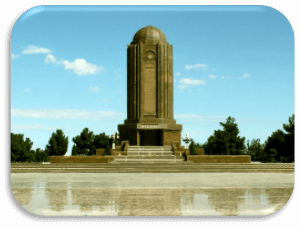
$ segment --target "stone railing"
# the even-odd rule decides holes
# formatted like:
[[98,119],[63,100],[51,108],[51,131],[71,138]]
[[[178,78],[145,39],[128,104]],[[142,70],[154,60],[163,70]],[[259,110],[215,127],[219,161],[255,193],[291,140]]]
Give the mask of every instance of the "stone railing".
[[[120,156],[127,155],[129,145],[129,141],[123,141],[122,140],[121,145],[117,145],[116,148],[117,149],[113,149],[109,150],[111,151],[111,156]],[[96,149],[96,156],[103,156],[103,155],[105,151],[105,149],[99,148],[101,149]]]
[[171,144],[172,150],[174,153],[174,155],[179,156],[185,156],[185,157],[189,155],[189,149],[185,149],[185,147],[183,146],[176,146],[176,144],[174,143]]

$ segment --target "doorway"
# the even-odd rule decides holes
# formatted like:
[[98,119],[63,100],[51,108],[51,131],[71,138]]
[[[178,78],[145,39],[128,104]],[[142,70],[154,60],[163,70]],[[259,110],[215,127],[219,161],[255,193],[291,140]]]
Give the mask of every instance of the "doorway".
[[140,145],[143,146],[162,146],[162,140],[161,138],[162,134],[161,130],[143,130],[141,131],[140,132]]

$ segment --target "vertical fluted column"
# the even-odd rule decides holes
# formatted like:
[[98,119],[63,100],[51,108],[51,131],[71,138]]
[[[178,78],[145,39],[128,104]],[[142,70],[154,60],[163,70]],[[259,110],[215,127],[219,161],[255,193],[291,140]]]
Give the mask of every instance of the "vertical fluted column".
[[133,113],[132,115],[133,111],[133,76],[134,78],[133,69],[133,60],[134,62],[133,55],[133,46],[130,46],[130,112],[129,117],[132,118],[133,118]]
[[136,98],[136,94],[137,82],[136,84],[137,78],[137,67],[136,69],[137,65],[136,63],[137,61],[136,50],[136,46],[135,44],[132,48],[133,52],[133,76],[132,74],[133,80],[132,94],[133,102],[133,106],[132,110],[133,114],[132,118],[136,118],[136,103],[137,105]]
[[136,54],[136,65],[137,63],[136,72],[136,107],[135,105],[136,111],[136,118],[140,118],[140,77],[141,73],[140,70],[141,52],[141,45],[137,45]]
[[165,71],[165,65],[164,56],[165,52],[164,45],[160,44],[158,44],[158,54],[157,58],[158,66],[158,71],[157,75],[158,79],[158,95],[159,99],[158,104],[159,108],[158,109],[159,115],[158,113],[160,119],[165,117],[164,112],[165,114],[165,92],[164,94],[165,86],[165,77],[164,79]]
[[162,58],[161,57],[161,48],[159,44],[157,44],[157,50],[156,48],[157,56],[157,117],[160,118],[161,118],[162,113],[161,112],[161,76],[160,78],[161,72],[161,63],[158,59]]
[[173,119],[173,93],[174,95],[173,88],[173,47],[171,44],[168,49],[169,50],[168,53],[168,118]]
[[144,48],[142,43],[139,43],[140,53],[139,57],[140,65],[139,63],[140,69],[139,86],[139,118],[141,118],[142,117],[144,113],[143,114],[144,101],[142,97],[141,96],[142,91],[144,86],[145,86],[144,83],[143,79],[144,71],[144,61],[142,60],[143,54],[143,48]]
[[164,79],[164,118],[167,118],[168,116],[168,81],[168,63],[168,45],[163,45],[164,47],[164,52],[162,60],[164,63],[164,75],[163,73]]
[[130,117],[130,82],[129,84],[130,78],[130,46],[127,46],[127,119],[131,118]]

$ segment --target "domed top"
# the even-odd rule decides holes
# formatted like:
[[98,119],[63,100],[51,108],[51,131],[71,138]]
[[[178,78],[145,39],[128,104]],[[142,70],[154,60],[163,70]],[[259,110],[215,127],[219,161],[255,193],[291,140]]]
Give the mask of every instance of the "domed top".
[[135,33],[133,40],[131,43],[132,44],[137,44],[141,42],[141,43],[146,44],[151,44],[151,45],[160,43],[161,44],[166,44],[167,42],[167,40],[165,34],[159,29],[153,26],[146,26]]

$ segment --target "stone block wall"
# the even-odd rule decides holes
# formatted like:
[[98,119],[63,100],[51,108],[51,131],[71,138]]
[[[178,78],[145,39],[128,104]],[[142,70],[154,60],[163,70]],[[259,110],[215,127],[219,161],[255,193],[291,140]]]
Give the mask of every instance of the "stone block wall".
[[96,149],[96,156],[102,156],[105,151],[105,149],[101,149],[103,148],[99,149]]
[[205,155],[205,151],[204,148],[195,148],[195,153],[196,151],[197,155]]
[[114,157],[112,156],[50,156],[50,163],[108,163],[114,161]]
[[179,131],[174,131],[176,130],[172,131],[167,130],[163,132],[163,142],[164,146],[168,146],[172,144],[173,143],[178,147],[180,146],[181,138],[181,132]]
[[137,140],[138,140],[137,136],[138,136],[137,130],[130,127],[127,128],[126,125],[124,128],[123,126],[121,130],[119,127],[120,137],[120,141],[129,141],[130,145],[137,145]]
[[187,157],[187,161],[190,161],[196,163],[251,163],[251,156],[249,155],[190,155]]

